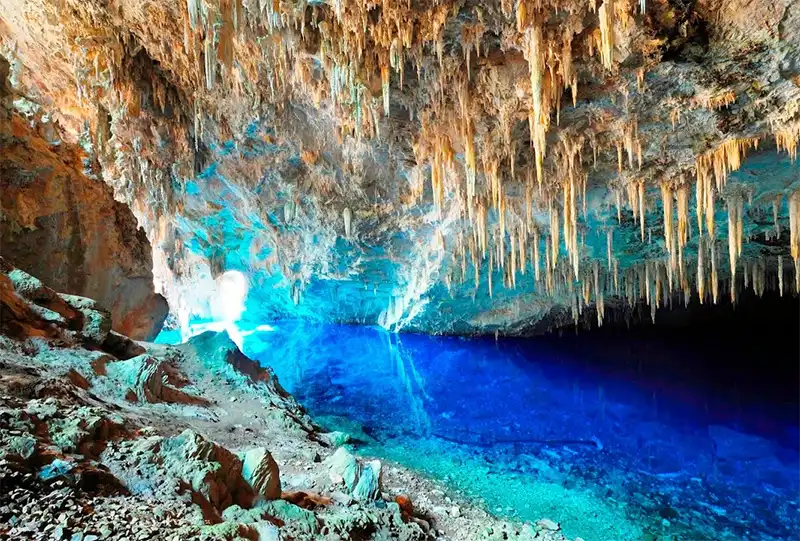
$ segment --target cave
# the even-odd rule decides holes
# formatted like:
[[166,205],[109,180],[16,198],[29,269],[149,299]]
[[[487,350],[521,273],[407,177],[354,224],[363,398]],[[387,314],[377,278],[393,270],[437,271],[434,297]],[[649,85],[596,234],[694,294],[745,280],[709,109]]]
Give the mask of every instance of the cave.
[[88,0],[0,0],[0,540],[482,541],[789,541],[800,534],[800,0]]

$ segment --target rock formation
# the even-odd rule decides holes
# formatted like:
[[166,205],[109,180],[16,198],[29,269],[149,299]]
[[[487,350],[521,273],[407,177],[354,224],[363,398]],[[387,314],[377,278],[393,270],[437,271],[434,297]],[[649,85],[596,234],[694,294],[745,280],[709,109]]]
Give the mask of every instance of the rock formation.
[[[159,332],[168,310],[165,299],[153,290],[151,246],[127,205],[114,200],[112,190],[91,172],[92,164],[83,151],[71,143],[62,141],[57,123],[49,120],[38,105],[24,101],[20,107],[27,115],[1,107],[5,120],[0,126],[0,254],[22,269],[40,277],[58,290],[95,299],[112,314],[118,331],[138,339],[152,339]],[[7,91],[0,89],[0,100]],[[8,78],[0,73],[4,84]]]
[[690,297],[713,303],[747,288],[800,289],[800,202],[795,161],[800,133],[800,11],[797,1],[555,0],[410,2],[197,0],[167,5],[152,1],[0,0],[0,32],[16,91],[31,96],[76,140],[82,136],[117,198],[130,204],[153,244],[157,289],[168,297],[182,325],[210,313],[208,293],[223,270],[246,272],[251,286],[250,314],[258,318],[301,317],[381,324],[388,328],[460,333],[491,332],[520,333],[588,316],[601,325],[608,309],[686,302]]

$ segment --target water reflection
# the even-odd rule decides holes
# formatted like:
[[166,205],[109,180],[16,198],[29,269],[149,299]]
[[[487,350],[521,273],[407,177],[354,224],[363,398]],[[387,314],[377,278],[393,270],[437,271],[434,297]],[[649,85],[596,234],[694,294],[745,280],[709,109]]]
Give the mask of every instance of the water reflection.
[[[597,358],[589,363],[549,347],[532,351],[529,343],[391,334],[379,329],[284,322],[270,332],[245,335],[244,353],[274,368],[284,386],[316,416],[333,424],[346,419],[361,425],[353,430],[375,451],[446,477],[460,488],[522,519],[546,515],[575,524],[574,535],[592,539],[640,539],[649,533],[653,538],[710,539],[796,539],[798,524],[798,456],[796,423],[777,410],[747,407],[708,389],[694,389],[656,377],[636,377],[624,371],[599,370]],[[592,513],[599,518],[596,525],[583,516]],[[617,522],[607,528],[601,522]]]

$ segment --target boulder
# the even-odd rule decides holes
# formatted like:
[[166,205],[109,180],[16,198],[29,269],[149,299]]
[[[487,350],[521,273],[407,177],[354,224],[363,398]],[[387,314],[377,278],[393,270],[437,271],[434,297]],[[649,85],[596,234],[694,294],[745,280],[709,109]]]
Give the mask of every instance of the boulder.
[[357,484],[353,492],[353,496],[356,500],[365,501],[370,501],[380,499],[381,483],[381,476],[382,468],[380,460],[372,460],[363,467]]
[[146,348],[131,339],[112,330],[107,336],[102,345],[103,350],[120,359],[126,360],[142,354],[146,352]]
[[260,447],[238,454],[238,456],[242,462],[242,474],[244,478],[260,497],[269,500],[273,500],[281,498],[281,485],[278,466],[273,457],[266,448]]
[[344,447],[340,447],[334,454],[325,461],[328,471],[330,480],[335,484],[344,484],[349,494],[356,500],[365,501],[377,500],[380,496],[382,479],[381,475],[382,467],[380,461],[375,460],[363,465]]
[[104,368],[107,376],[121,385],[127,391],[126,398],[151,403],[168,403],[206,405],[207,401],[189,394],[177,388],[176,384],[182,381],[178,373],[166,361],[144,354],[126,360],[109,363],[105,363]]
[[97,302],[88,298],[73,295],[59,294],[59,297],[72,308],[79,312],[82,316],[82,327],[79,332],[84,340],[92,342],[98,345],[102,344],[106,339],[111,329],[112,322],[110,313],[99,306]]
[[249,508],[254,498],[254,492],[242,476],[242,463],[234,453],[204,438],[192,430],[188,429],[179,435],[163,440],[160,445],[159,454],[167,471],[191,487],[195,502],[207,511],[209,505],[218,513],[234,504]]

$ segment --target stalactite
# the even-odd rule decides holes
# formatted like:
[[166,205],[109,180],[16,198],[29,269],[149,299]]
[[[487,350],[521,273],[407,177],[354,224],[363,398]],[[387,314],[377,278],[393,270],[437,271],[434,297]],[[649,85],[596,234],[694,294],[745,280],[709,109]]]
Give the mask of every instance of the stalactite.
[[641,236],[641,240],[644,241],[645,223],[645,210],[644,187],[644,181],[640,181],[638,184],[638,204],[639,210],[638,212],[639,216]]
[[224,73],[228,75],[232,66],[234,54],[233,39],[234,33],[233,10],[233,5],[232,0],[219,0],[219,9],[222,21],[219,27],[217,50],[217,55],[219,62],[225,69]]
[[670,186],[662,182],[661,187],[662,204],[664,219],[664,234],[665,244],[671,260],[672,268],[676,268],[677,262],[675,250],[673,211],[673,194]]
[[537,183],[541,186],[543,179],[543,165],[546,149],[546,135],[549,122],[549,110],[545,110],[545,95],[543,86],[545,70],[542,30],[540,26],[535,25],[527,29],[526,38],[525,56],[529,64],[531,91],[531,110],[529,114],[529,123],[532,143],[535,155],[537,179]]
[[678,225],[678,237],[679,245],[681,248],[685,247],[688,241],[689,233],[689,188],[683,181],[677,191],[677,203]]
[[704,243],[701,237],[698,242],[697,272],[696,281],[700,304],[703,304],[705,299],[705,273],[704,250]]
[[742,241],[741,237],[742,231],[742,221],[743,203],[741,197],[731,197],[728,201],[728,231],[729,261],[732,281],[735,281],[736,275],[737,262],[742,250]]
[[346,207],[343,211],[343,217],[345,233],[345,238],[350,238],[352,231],[352,213],[349,207]]
[[492,298],[493,296],[493,266],[494,268],[493,261],[493,255],[490,251],[489,257],[488,280],[488,287],[489,297]]
[[198,25],[201,15],[201,8],[202,0],[187,0],[187,9],[188,19],[192,30],[196,32]]
[[710,241],[711,276],[711,284],[712,300],[714,304],[718,303],[719,290],[718,267],[718,258],[716,248],[716,244],[713,238]]
[[798,147],[800,143],[800,122],[790,126],[785,126],[775,131],[775,138],[778,151],[786,151],[789,155],[791,161],[793,162],[797,159]]
[[604,0],[598,11],[601,36],[600,54],[602,63],[606,70],[610,70],[613,68],[614,58],[614,9],[614,0]]
[[800,190],[793,192],[789,199],[790,242],[790,250],[795,266],[795,272],[796,292],[800,294]]

